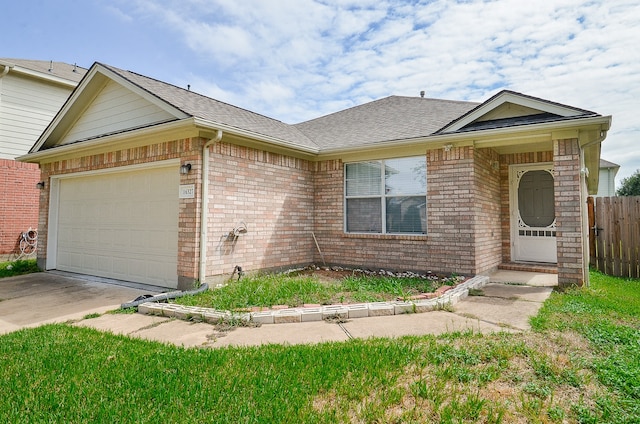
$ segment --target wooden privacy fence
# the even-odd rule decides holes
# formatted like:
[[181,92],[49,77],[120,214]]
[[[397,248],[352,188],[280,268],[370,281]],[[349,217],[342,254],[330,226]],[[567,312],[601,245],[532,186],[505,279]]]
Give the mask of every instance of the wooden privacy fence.
[[590,264],[602,272],[609,275],[633,278],[640,278],[640,196],[623,196],[621,197],[606,197],[588,198],[588,205],[590,256]]

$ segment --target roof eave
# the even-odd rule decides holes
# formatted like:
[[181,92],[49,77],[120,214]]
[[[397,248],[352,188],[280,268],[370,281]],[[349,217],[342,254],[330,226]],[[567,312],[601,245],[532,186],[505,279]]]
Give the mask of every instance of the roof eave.
[[316,155],[320,153],[320,149],[314,148],[290,141],[262,134],[236,127],[221,123],[214,122],[197,117],[193,119],[195,124],[198,128],[209,130],[221,130],[226,133],[251,140],[253,140],[277,147],[299,152],[305,154],[312,155]]
[[16,160],[23,162],[38,163],[49,162],[53,161],[57,158],[66,157],[71,155],[75,156],[79,153],[84,152],[88,154],[99,150],[106,150],[102,147],[108,147],[108,150],[113,150],[136,141],[142,143],[151,140],[157,140],[158,134],[163,134],[163,139],[197,136],[199,135],[198,131],[193,122],[193,117],[180,120],[172,121],[142,128],[126,131],[120,133],[95,137],[95,138],[67,144],[33,152],[16,158]]
[[65,86],[72,88],[76,87],[78,84],[78,82],[67,79],[54,75],[50,75],[42,72],[29,69],[13,63],[4,61],[0,61],[0,66],[8,66],[11,72],[28,76],[32,78],[39,79]]
[[227,134],[234,135],[253,142],[267,144],[281,151],[291,151],[310,159],[316,156],[319,151],[302,145],[223,124],[217,123],[194,117],[183,119],[126,131],[120,133],[100,136],[94,138],[34,152],[18,157],[17,161],[36,163],[49,162],[59,158],[77,154],[82,152],[103,151],[107,147],[112,150],[131,142],[145,142],[158,139],[158,135],[162,134],[162,140],[184,137],[205,137],[213,131],[220,130]]
[[466,113],[457,118],[440,129],[438,133],[450,131],[456,131],[460,129],[484,115],[501,104],[509,102],[552,113],[565,117],[579,117],[585,114],[593,115],[594,112],[531,96],[509,90],[502,90],[487,100]]
[[523,135],[530,133],[534,134],[538,137],[543,136],[551,140],[554,135],[558,135],[560,130],[576,131],[582,127],[599,126],[602,131],[608,131],[611,124],[611,116],[596,116],[598,117],[579,118],[548,123],[531,124],[511,127],[454,133],[436,133],[421,137],[398,140],[393,140],[348,147],[322,150],[319,155],[323,158],[334,158],[365,150],[371,151],[405,147],[428,144],[430,149],[440,148],[450,144],[458,146],[473,145],[480,147],[491,147],[491,144],[499,140],[503,143],[511,143],[516,144],[523,139]]

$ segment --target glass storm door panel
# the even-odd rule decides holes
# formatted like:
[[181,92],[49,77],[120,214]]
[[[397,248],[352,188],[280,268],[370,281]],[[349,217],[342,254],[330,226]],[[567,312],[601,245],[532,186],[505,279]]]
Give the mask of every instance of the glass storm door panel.
[[551,164],[531,165],[511,168],[511,193],[512,227],[513,248],[512,255],[514,261],[546,262],[557,263],[556,227],[554,193],[554,183],[553,170]]

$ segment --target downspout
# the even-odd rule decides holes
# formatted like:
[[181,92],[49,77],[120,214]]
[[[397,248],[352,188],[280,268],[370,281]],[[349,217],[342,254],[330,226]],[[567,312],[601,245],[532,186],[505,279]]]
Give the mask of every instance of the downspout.
[[7,75],[10,69],[14,68],[13,67],[12,65],[2,65],[4,68],[2,72],[1,74],[0,72],[0,79]]
[[201,284],[205,284],[206,270],[207,248],[207,231],[209,176],[209,147],[220,141],[223,134],[222,130],[218,129],[215,137],[206,142],[203,147],[202,156],[201,195],[201,211],[200,234],[200,246],[199,279]]
[[589,265],[590,258],[588,214],[587,209],[588,185],[587,181],[588,175],[588,170],[586,166],[584,155],[585,148],[595,144],[601,144],[606,138],[608,129],[602,129],[598,137],[594,140],[586,143],[580,147],[581,185],[580,189],[581,195],[580,209],[582,225],[583,239],[583,246],[582,250],[583,254],[583,264],[584,286],[588,288],[590,284]]
[[[5,64],[1,64],[0,66],[3,66],[3,70],[0,74],[0,80],[5,76],[7,75],[9,71],[13,68],[13,65]],[[0,96],[2,93],[2,81],[0,81]],[[0,97],[0,103],[2,102],[1,95]]]

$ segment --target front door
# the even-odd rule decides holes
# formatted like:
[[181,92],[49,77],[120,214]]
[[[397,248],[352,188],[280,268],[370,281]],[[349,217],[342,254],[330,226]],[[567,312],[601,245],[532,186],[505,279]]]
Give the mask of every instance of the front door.
[[510,192],[512,233],[512,257],[514,261],[542,262],[557,263],[556,226],[554,196],[554,181],[552,164],[514,165],[510,167]]

